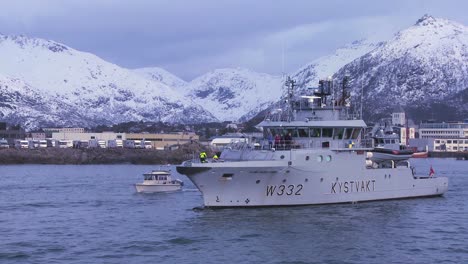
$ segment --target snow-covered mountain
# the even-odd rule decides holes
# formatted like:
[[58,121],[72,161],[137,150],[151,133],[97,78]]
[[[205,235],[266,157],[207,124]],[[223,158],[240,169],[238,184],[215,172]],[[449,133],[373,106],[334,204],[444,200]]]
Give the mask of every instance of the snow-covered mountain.
[[170,87],[175,88],[184,92],[184,88],[187,84],[187,82],[185,81],[173,74],[164,69],[157,67],[147,67],[149,68],[144,68],[134,69],[133,71],[138,74],[146,78],[148,78],[155,81],[160,82]]
[[73,111],[74,108],[66,104],[59,101],[56,101],[48,95],[43,93],[37,92],[36,89],[27,84],[21,80],[9,78],[0,74],[0,120],[16,124],[18,123],[26,127],[36,127],[40,124],[55,124],[56,119],[60,119],[65,112],[69,117],[64,125],[80,124],[80,120],[82,119],[77,112]]
[[[262,73],[258,73],[245,69],[236,68],[238,69],[218,69],[201,76],[183,86],[188,96],[194,99],[198,104],[202,105],[218,119],[224,121],[246,121],[279,101],[284,92],[284,78]],[[383,44],[379,41],[362,40],[356,41],[337,50],[334,54],[322,57],[303,67],[298,71],[291,75],[299,88],[317,87],[319,79],[334,75],[341,67]]]
[[[148,68],[129,70],[107,62],[91,54],[77,51],[57,42],[19,36],[0,36],[0,119],[14,123],[21,123],[31,128],[46,124],[74,126],[94,126],[98,124],[112,124],[129,121],[160,121],[172,123],[193,123],[223,121],[246,121],[278,101],[283,93],[283,78],[244,69],[217,69],[188,82],[160,68]],[[337,50],[334,54],[314,60],[291,75],[300,88],[315,87],[320,79],[332,75],[337,80],[342,79],[345,74],[350,76],[354,105],[358,105],[362,87],[364,92],[364,119],[375,120],[388,113],[396,106],[401,106],[417,119],[428,118],[438,118],[442,120],[464,120],[468,115],[468,30],[466,26],[448,20],[435,18],[425,15],[413,26],[396,34],[392,39],[385,41],[381,39],[356,41]]]
[[187,87],[187,96],[193,98],[195,102],[202,105],[214,115],[218,119],[224,121],[246,121],[275,102],[281,97],[282,89],[282,78],[277,76],[255,72],[245,69],[238,68],[236,69],[217,69],[199,77],[190,82]]
[[380,46],[384,43],[382,39],[363,39],[361,40],[355,41],[336,50],[334,54],[328,55],[317,59],[306,65],[293,74],[292,75],[292,79],[297,80],[298,87],[304,88],[317,86],[320,79],[324,79],[336,73],[340,68]]
[[350,76],[353,92],[356,96],[360,98],[362,84],[364,94],[364,102],[365,118],[375,120],[387,114],[396,106],[401,106],[417,119],[430,118],[445,120],[461,120],[467,117],[468,113],[468,27],[458,23],[425,15],[413,26],[396,34],[392,39],[363,56],[341,68],[334,77],[340,79],[346,74]]
[[[132,71],[107,62],[91,54],[78,51],[64,45],[51,41],[20,36],[0,36],[0,73],[11,79],[23,81],[27,85],[19,84],[23,87],[29,87],[42,96],[42,100],[50,104],[60,103],[74,109],[72,112],[81,116],[83,120],[80,124],[92,125],[96,123],[107,124],[138,120],[155,121],[160,121],[172,123],[188,123],[212,121],[216,120],[211,114],[192,101],[164,83],[146,78]],[[53,118],[57,125],[69,124],[71,117],[65,111]],[[37,113],[29,112],[18,113],[26,119],[33,120],[38,118]],[[20,89],[15,88],[17,93],[21,93]],[[50,105],[50,107],[56,107],[60,109],[60,106]],[[50,114],[43,111],[43,115]],[[34,121],[26,121],[32,124]]]

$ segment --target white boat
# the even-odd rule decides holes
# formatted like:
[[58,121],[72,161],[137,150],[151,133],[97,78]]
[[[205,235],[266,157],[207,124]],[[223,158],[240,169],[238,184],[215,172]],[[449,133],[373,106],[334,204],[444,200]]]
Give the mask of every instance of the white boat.
[[[378,161],[367,158],[372,149],[364,146],[361,137],[366,127],[365,122],[352,116],[348,101],[349,93],[343,80],[342,91],[333,91],[333,81],[320,81],[318,89],[308,91],[304,96],[295,96],[294,81],[288,78],[286,83],[288,88],[287,95],[282,101],[287,105],[272,112],[257,126],[263,129],[265,140],[259,142],[261,147],[255,147],[255,142],[233,144],[224,148],[219,158],[225,162],[201,162],[195,159],[184,162],[176,168],[178,172],[187,176],[201,191],[205,207],[235,207],[280,206],[341,203],[435,196],[443,195],[448,190],[448,178],[431,175],[416,175],[408,160],[395,160],[389,159]],[[274,146],[267,140],[277,135],[290,134],[292,139],[284,137],[275,141]],[[337,101],[332,98],[335,94],[342,94]]]
[[144,182],[135,184],[135,189],[136,187],[137,192],[147,193],[162,192],[170,192],[177,191],[181,189],[183,185],[182,181],[178,179],[173,180],[171,174],[169,170],[154,170],[143,174],[144,178]]
[[390,119],[383,119],[376,124],[371,132],[371,137],[373,141],[374,149],[368,154],[368,158],[373,161],[380,162],[388,160],[398,161],[402,160],[406,160],[412,157],[414,151],[408,148],[404,145],[400,143],[400,136],[396,133],[393,130]]

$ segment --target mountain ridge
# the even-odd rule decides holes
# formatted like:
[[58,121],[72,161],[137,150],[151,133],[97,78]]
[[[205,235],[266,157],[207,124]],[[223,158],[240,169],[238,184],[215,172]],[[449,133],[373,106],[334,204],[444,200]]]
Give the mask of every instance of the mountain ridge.
[[[145,78],[134,72],[103,60],[93,54],[77,51],[65,45],[56,42],[19,36],[2,36],[0,38],[0,56],[2,60],[0,64],[0,73],[12,79],[21,79],[52,103],[60,102],[74,108],[74,112],[78,113],[85,119],[79,123],[92,125],[99,123],[109,124],[128,121],[145,120],[168,122],[183,122],[188,123],[217,121],[211,114],[190,99],[163,83]],[[62,117],[56,116],[55,122],[59,125],[67,124],[69,117],[65,111]],[[31,114],[29,119],[34,120],[37,116]]]
[[[161,68],[152,67],[129,70],[105,61],[90,53],[81,52],[57,42],[22,36],[0,36],[0,88],[2,92],[0,99],[0,117],[5,121],[11,122],[20,121],[28,128],[36,128],[45,124],[91,126],[102,124],[107,125],[131,121],[148,121],[187,124],[224,121],[245,122],[278,102],[283,95],[283,77],[239,68],[215,69],[188,82]],[[467,94],[468,82],[468,31],[465,25],[445,19],[424,15],[412,26],[397,33],[390,39],[362,39],[343,46],[331,54],[315,59],[291,74],[300,89],[317,86],[318,80],[330,76],[339,81],[346,75],[350,76],[350,86],[353,105],[358,108],[362,91],[364,92],[364,117],[371,121],[385,115],[396,105],[400,105],[416,119],[433,118],[464,119],[468,112]]]

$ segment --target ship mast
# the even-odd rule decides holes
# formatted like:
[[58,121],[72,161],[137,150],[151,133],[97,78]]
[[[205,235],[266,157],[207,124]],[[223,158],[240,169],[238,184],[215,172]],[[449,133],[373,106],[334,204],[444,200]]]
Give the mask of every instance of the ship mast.
[[287,121],[292,121],[293,119],[293,115],[294,103],[293,99],[294,95],[294,90],[296,82],[296,81],[292,79],[288,76],[286,80],[285,84],[287,88],[287,93],[286,97],[288,110],[287,108]]

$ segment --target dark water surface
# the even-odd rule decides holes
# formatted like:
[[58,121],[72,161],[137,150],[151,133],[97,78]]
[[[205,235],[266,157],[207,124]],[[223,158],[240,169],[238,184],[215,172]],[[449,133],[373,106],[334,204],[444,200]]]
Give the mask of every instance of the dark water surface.
[[137,194],[132,184],[142,181],[141,173],[157,168],[153,166],[123,165],[72,166],[28,165],[0,166],[0,263],[359,263],[468,263],[468,161],[458,161],[451,159],[421,159],[412,161],[421,172],[428,171],[431,163],[438,174],[449,177],[449,190],[444,197],[335,205],[252,209],[191,210],[202,205],[202,196],[184,176],[178,176],[185,182],[184,191],[166,194]]

